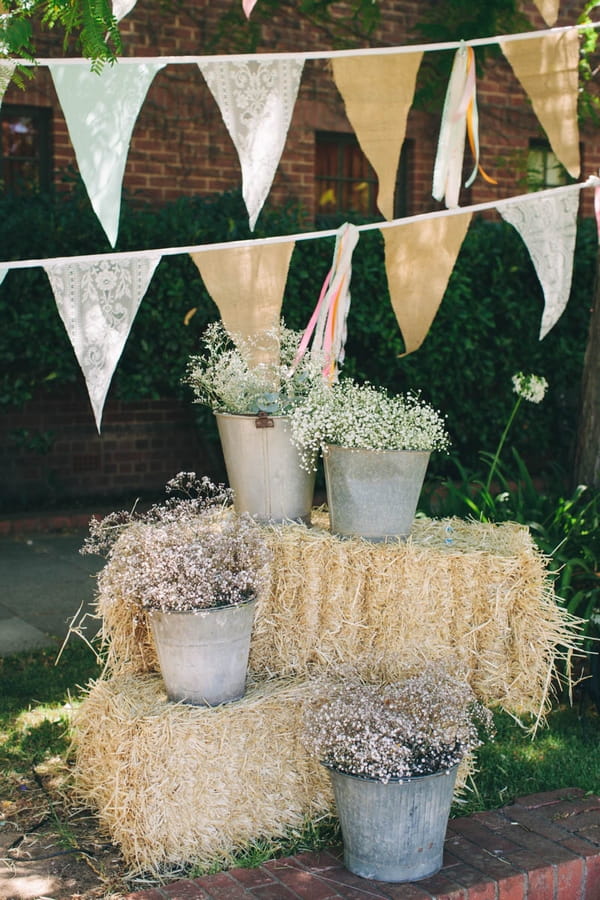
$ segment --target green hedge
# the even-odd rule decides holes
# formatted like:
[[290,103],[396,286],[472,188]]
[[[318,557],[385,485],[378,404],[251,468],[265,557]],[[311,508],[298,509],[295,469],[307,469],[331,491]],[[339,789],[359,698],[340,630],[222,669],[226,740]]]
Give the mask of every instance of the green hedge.
[[[567,468],[575,432],[579,385],[588,324],[597,242],[594,222],[585,220],[579,226],[572,295],[565,314],[542,343],[537,338],[544,299],[527,251],[514,229],[505,223],[475,220],[470,227],[436,320],[419,352],[402,359],[403,342],[389,301],[380,233],[363,232],[354,256],[351,309],[349,314],[346,372],[398,390],[416,389],[447,413],[455,450],[465,465],[475,465],[479,449],[493,450],[512,406],[511,375],[518,370],[544,375],[551,385],[546,399],[539,407],[525,404],[512,438],[515,445],[536,469],[555,462]],[[159,265],[135,321],[115,377],[116,389],[122,400],[190,394],[181,383],[188,355],[198,350],[200,333],[217,312],[189,256],[166,256]],[[41,383],[75,381],[77,364],[54,303],[50,287],[42,268],[9,272],[0,290],[0,406],[24,404]],[[7,225],[2,251],[5,259],[43,258],[109,251],[107,243],[82,188],[77,184],[58,197],[0,198],[0,214]],[[211,198],[187,197],[158,209],[128,197],[123,203],[118,250],[201,244],[249,237],[246,212],[238,191]],[[294,328],[305,327],[331,260],[334,239],[298,242],[293,256],[284,303],[285,321]],[[263,212],[254,236],[293,233],[311,228],[292,204],[288,209]],[[197,310],[185,325],[186,313]]]

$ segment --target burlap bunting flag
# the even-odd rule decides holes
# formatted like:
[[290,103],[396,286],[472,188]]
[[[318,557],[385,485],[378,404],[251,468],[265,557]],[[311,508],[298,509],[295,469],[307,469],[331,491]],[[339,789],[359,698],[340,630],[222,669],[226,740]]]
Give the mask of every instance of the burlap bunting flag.
[[386,270],[391,301],[404,341],[406,355],[418,349],[425,338],[439,308],[457,257],[471,220],[472,213],[466,212],[381,229],[384,238]]
[[553,151],[572,177],[578,179],[580,172],[579,134],[577,115],[579,48],[579,33],[574,29],[556,34],[547,34],[524,40],[502,40],[501,45],[502,50],[531,101],[535,114],[546,133]]
[[535,4],[547,25],[551,27],[555,25],[558,17],[559,5],[560,0],[534,0]]
[[[295,242],[287,241],[230,248],[224,248],[191,254],[207,289],[218,308],[225,327],[233,334],[248,338],[274,330],[278,327],[289,266]],[[253,363],[277,363],[279,359],[279,348],[275,340],[274,343],[257,348]]]
[[407,117],[413,100],[417,74],[423,53],[416,53],[341,57],[332,59],[333,76],[337,87],[344,100],[347,115],[362,149],[376,172],[379,182],[377,206],[387,220],[394,219],[394,194],[400,154],[405,135]]

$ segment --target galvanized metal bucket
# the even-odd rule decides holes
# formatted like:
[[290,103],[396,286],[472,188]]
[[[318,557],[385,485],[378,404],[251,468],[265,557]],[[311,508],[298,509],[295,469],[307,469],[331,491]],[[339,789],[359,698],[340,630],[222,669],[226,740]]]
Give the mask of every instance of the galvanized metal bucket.
[[256,601],[253,599],[243,604],[186,612],[163,612],[152,610],[148,617],[158,656],[161,673],[169,699],[194,705],[214,706],[240,698],[244,695],[251,637]]
[[435,874],[442,867],[444,842],[456,778],[457,766],[449,771],[405,780],[393,780],[385,784],[375,780],[349,775],[329,769],[344,843],[344,865],[352,872],[364,878],[390,882],[416,881]]
[[328,444],[324,449],[323,457],[331,531],[342,536],[359,536],[374,542],[384,541],[388,538],[406,538],[410,533],[430,456],[430,452],[397,450],[383,451],[353,449]]
[[250,416],[215,413],[230,486],[234,490],[235,508],[238,513],[247,512],[260,521],[268,522],[299,521],[310,524],[315,475],[301,468],[298,450],[291,440],[288,416]]

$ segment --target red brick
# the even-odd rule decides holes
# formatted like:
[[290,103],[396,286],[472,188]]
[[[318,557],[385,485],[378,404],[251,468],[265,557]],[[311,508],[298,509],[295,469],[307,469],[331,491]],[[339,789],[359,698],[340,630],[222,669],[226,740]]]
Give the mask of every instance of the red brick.
[[[242,895],[248,900],[249,897],[261,898],[261,900],[297,900],[298,895],[281,884],[272,884],[258,887],[252,891],[252,894],[246,894]],[[215,898],[219,897],[220,900],[220,895],[214,894]]]
[[255,868],[238,868],[228,871],[229,876],[247,888],[251,888],[265,884],[272,883],[274,879],[263,866]]
[[152,889],[131,893],[124,896],[123,900],[165,900],[166,895],[162,891],[153,889]]
[[524,883],[524,876],[517,870],[503,857],[497,857],[480,848],[477,844],[459,835],[452,835],[447,842],[447,847],[459,859],[468,864],[484,875],[496,881],[516,876]]
[[556,900],[584,900],[584,862],[580,859],[575,859],[569,862],[561,863],[558,868]]
[[278,869],[276,873],[278,879],[288,888],[293,891],[296,895],[304,900],[325,900],[336,896],[337,892],[335,888],[332,884],[322,880],[316,875],[312,873],[294,866]]
[[586,859],[586,870],[584,887],[585,891],[584,897],[589,898],[600,897],[600,856]]
[[419,886],[430,893],[434,897],[442,897],[446,900],[467,900],[468,893],[466,888],[459,885],[446,873],[440,872],[419,882]]
[[546,867],[542,868],[535,868],[528,872],[528,887],[527,900],[547,900],[554,897],[555,881],[556,873],[554,867]]
[[[183,880],[163,887],[162,889],[165,895],[172,900],[207,900],[209,894],[196,882]],[[233,900],[235,895],[231,895]]]
[[207,876],[194,882],[206,892],[206,896],[212,900],[248,900],[248,894],[243,886],[230,877],[227,873],[218,873],[218,874]]
[[342,865],[342,861],[341,851],[339,856],[331,852],[322,851],[320,852],[307,852],[301,853],[294,857],[294,861],[298,865],[313,871],[324,870],[332,868],[338,868]]
[[579,788],[561,788],[553,791],[543,792],[523,796],[516,799],[514,805],[521,806],[530,809],[535,809],[548,806],[562,800],[569,800],[578,798],[584,796],[584,791]]
[[498,885],[497,900],[524,900],[527,896],[527,876],[523,873],[499,881]]

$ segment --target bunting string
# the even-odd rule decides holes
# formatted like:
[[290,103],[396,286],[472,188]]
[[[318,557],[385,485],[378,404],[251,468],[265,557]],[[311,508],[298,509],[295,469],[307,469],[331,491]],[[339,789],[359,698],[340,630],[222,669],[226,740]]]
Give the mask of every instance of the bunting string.
[[[285,235],[168,248],[144,250],[123,251],[76,256],[22,260],[0,260],[0,265],[13,269],[21,269],[43,267],[49,263],[90,262],[128,258],[151,258],[158,254],[162,256],[168,256],[207,252],[214,250],[254,246],[292,241],[315,240],[336,237],[339,229],[324,230]],[[586,181],[493,201],[418,214],[413,216],[387,221],[372,222],[355,226],[358,232],[380,230],[430,219],[462,214],[466,212],[476,213],[494,210],[500,211],[502,207],[518,202],[532,202],[543,198],[581,190],[587,188],[600,188],[600,176],[590,176]]]
[[[260,60],[265,61],[287,59],[306,60],[324,60],[356,56],[369,56],[406,53],[458,50],[461,46],[478,47],[515,41],[528,40],[546,35],[557,35],[567,33],[575,30],[600,29],[600,20],[595,22],[570,25],[521,33],[465,40],[423,44],[410,44],[392,47],[362,48],[348,50],[306,51],[290,51],[238,54],[230,54],[135,57],[119,57],[117,61],[120,65],[150,63],[160,60],[164,64],[198,64],[208,62],[244,62]],[[59,62],[65,65],[80,65],[84,63],[90,64],[90,60],[81,57],[60,58],[17,59],[12,60],[17,66],[47,66]]]

